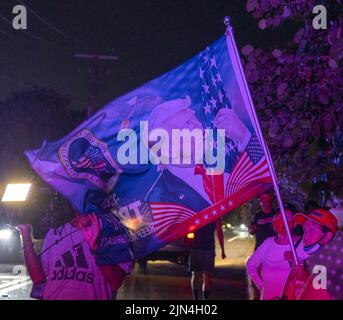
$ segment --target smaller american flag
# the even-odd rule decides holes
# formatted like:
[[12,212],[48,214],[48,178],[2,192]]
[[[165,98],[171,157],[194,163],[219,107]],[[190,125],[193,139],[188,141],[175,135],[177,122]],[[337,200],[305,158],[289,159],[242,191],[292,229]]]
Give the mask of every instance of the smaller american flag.
[[98,170],[102,170],[106,169],[107,165],[106,161],[103,156],[99,148],[92,146],[90,146],[87,151],[85,155],[83,157],[82,156],[78,162],[73,162],[74,166],[78,168],[89,168]]
[[153,216],[153,221],[152,225],[156,228],[156,235],[159,236],[168,232],[168,230],[186,221],[194,216],[195,212],[184,206],[173,203],[162,203],[152,202],[150,204]]
[[249,183],[256,182],[271,182],[271,177],[270,173],[264,152],[257,137],[255,132],[254,132],[246,148],[235,165],[231,173],[228,181],[226,187],[226,196],[232,196],[232,195],[248,185]]

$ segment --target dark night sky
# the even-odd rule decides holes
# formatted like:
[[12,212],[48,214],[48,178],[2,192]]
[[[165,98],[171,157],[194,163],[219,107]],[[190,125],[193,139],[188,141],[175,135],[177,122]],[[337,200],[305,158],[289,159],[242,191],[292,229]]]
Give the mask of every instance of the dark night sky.
[[[119,55],[120,60],[101,63],[99,82],[100,86],[98,104],[101,105],[151,79],[175,67],[201,50],[224,33],[223,17],[227,14],[231,16],[239,48],[248,43],[264,48],[285,42],[292,33],[286,27],[277,30],[263,31],[258,30],[257,23],[245,10],[246,0],[100,0],[22,0],[26,5],[59,30],[66,34],[71,40],[53,30],[28,11],[28,32],[16,31],[0,17],[0,100],[4,99],[14,91],[27,88],[33,85],[51,88],[60,93],[69,95],[73,98],[72,108],[82,109],[87,105],[89,90],[89,76],[87,70],[89,62],[74,58],[75,53],[95,52]],[[15,0],[1,0],[0,9],[1,16],[12,21],[12,7],[19,2]],[[32,39],[37,37],[43,40]]]

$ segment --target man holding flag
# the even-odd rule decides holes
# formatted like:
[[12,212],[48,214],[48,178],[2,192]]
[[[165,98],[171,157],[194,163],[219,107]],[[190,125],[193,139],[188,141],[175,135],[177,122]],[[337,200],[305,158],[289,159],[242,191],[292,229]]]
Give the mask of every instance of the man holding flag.
[[132,266],[131,261],[110,266],[98,266],[95,257],[97,246],[97,241],[101,227],[98,219],[95,214],[85,215],[76,214],[73,220],[55,229],[50,229],[44,239],[42,250],[38,256],[33,246],[31,235],[31,225],[18,225],[17,227],[20,231],[22,236],[24,257],[28,270],[30,276],[33,283],[31,297],[46,300],[107,300],[116,299],[117,291],[122,284],[126,274],[130,273]]

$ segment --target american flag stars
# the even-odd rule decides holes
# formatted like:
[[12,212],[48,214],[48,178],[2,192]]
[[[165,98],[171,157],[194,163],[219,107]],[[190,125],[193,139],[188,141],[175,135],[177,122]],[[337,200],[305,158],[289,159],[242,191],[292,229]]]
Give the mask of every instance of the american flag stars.
[[207,94],[209,94],[209,86],[205,83],[203,86],[204,89]]
[[207,102],[206,104],[203,108],[205,112],[205,116],[208,112],[210,115],[211,111],[211,108],[209,104]]
[[200,67],[199,74],[200,78],[203,79],[205,71],[201,68]]
[[223,104],[223,98],[224,96],[220,90],[218,94],[218,98],[221,104],[222,102]]
[[222,203],[219,207],[219,204],[215,205],[212,210],[213,211],[209,211],[210,208],[201,214],[200,216],[198,215],[194,221],[195,225],[200,225],[198,224],[204,223],[206,224],[210,218],[210,215],[215,216],[220,215],[234,205],[234,201],[230,200],[226,205],[226,203]]
[[212,103],[213,108],[216,108],[217,106],[216,107],[217,101],[213,96],[210,100],[211,105]]
[[214,57],[210,59],[211,63],[211,67],[217,67],[216,60]]
[[208,62],[209,58],[207,54],[203,55],[203,58],[206,64]]
[[254,164],[258,163],[264,155],[264,152],[262,148],[255,132],[254,132],[249,143],[246,148],[246,151],[249,157],[253,163]]
[[221,76],[220,76],[216,57],[214,52],[212,52],[208,47],[200,56],[201,60],[200,62],[199,71],[201,86],[201,90],[202,100],[203,106],[208,105],[210,106],[210,110],[208,107],[203,107],[204,113],[205,119],[205,124],[213,128],[215,127],[214,118],[216,117],[217,111],[223,108],[230,108],[230,101],[226,96]]

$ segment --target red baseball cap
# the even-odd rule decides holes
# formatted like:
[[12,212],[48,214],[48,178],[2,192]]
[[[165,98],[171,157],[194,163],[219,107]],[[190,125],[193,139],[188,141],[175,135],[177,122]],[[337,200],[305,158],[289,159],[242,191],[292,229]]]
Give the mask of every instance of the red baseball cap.
[[268,202],[272,201],[272,197],[271,195],[267,193],[264,193],[258,197],[260,198],[258,199],[268,201],[270,201]]
[[294,216],[295,220],[295,223],[298,224],[303,225],[307,219],[324,226],[328,228],[333,234],[336,234],[337,230],[337,219],[330,211],[323,209],[316,209],[307,214],[302,213],[298,213]]

